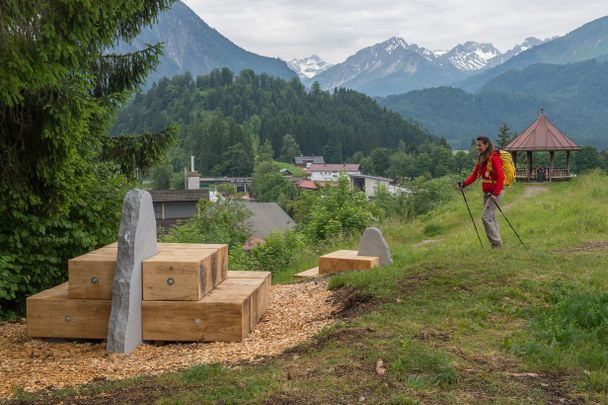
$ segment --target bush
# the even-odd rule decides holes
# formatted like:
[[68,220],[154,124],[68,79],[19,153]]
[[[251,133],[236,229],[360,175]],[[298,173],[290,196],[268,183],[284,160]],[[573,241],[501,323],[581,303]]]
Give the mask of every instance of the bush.
[[323,240],[329,237],[338,236],[353,232],[361,232],[371,223],[378,219],[379,210],[367,200],[365,193],[350,189],[348,178],[341,177],[336,186],[326,186],[320,192],[320,197],[314,201],[314,205],[311,207],[307,222],[302,225],[304,233],[314,241]]
[[197,205],[198,214],[183,223],[170,229],[168,233],[160,237],[161,241],[165,242],[188,243],[223,243],[228,244],[231,249],[236,247],[240,248],[243,244],[251,235],[251,227],[245,220],[251,216],[251,212],[242,204],[235,200],[221,198],[217,202],[213,202],[205,200],[200,200]]
[[264,242],[257,246],[249,252],[251,259],[252,268],[259,270],[270,271],[274,273],[280,272],[294,265],[297,257],[297,253],[306,247],[304,236],[298,232],[288,231],[283,233],[272,233],[265,238]]

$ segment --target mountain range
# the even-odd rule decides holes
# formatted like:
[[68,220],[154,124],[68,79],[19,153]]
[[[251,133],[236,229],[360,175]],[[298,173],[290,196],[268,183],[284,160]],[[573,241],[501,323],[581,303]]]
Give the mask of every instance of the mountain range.
[[534,119],[542,106],[557,126],[578,142],[603,148],[608,147],[608,30],[608,16],[586,24],[566,35],[528,49],[497,66],[488,68],[453,87],[430,88],[376,99],[384,106],[398,112],[403,116],[416,120],[437,135],[443,136],[454,146],[463,148],[468,147],[472,138],[482,133],[494,136],[499,125],[506,121],[516,133],[524,130]]
[[205,74],[216,68],[228,67],[234,72],[239,72],[244,69],[251,69],[257,73],[265,73],[278,77],[290,79],[297,75],[288,67],[287,63],[277,58],[272,58],[258,55],[242,48],[232,42],[206,23],[183,2],[177,1],[169,10],[161,15],[156,24],[144,28],[138,36],[129,43],[122,42],[113,50],[121,53],[131,52],[144,48],[146,44],[164,43],[164,54],[160,59],[159,67],[148,78],[147,87],[164,76],[170,77],[190,71],[194,76]]
[[600,146],[608,146],[608,138],[605,132],[608,127],[608,101],[597,89],[607,92],[608,74],[604,68],[604,62],[608,61],[608,16],[588,23],[564,36],[545,40],[531,38],[503,53],[491,44],[469,41],[448,50],[431,50],[396,37],[360,50],[341,63],[332,66],[316,55],[286,62],[277,58],[261,56],[239,47],[207,24],[182,2],[178,1],[153,26],[146,28],[131,43],[121,43],[114,49],[121,53],[143,48],[148,43],[165,42],[164,54],[157,69],[149,78],[147,87],[164,76],[171,77],[189,70],[194,76],[208,73],[213,69],[227,67],[236,73],[246,69],[286,79],[298,77],[309,88],[316,80],[323,89],[346,87],[374,96],[383,105],[419,122],[436,134],[447,138],[452,145],[458,147],[468,146],[470,138],[480,133],[492,134],[503,121],[518,131],[523,130],[543,106],[556,123],[576,140]]
[[322,89],[329,90],[339,87],[345,87],[360,91],[372,96],[381,96],[402,93],[412,90],[447,85],[460,82],[479,72],[501,64],[525,51],[546,41],[535,38],[528,38],[522,43],[503,53],[490,43],[466,42],[446,51],[433,51],[415,44],[408,44],[403,38],[393,37],[385,41],[363,49],[350,56],[343,62],[330,67],[313,76],[304,75],[303,82],[309,86],[314,82],[318,82]]

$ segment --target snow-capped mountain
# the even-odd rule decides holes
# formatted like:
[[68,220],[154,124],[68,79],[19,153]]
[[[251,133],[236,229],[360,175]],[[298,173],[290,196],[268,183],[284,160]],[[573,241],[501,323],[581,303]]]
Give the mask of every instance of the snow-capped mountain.
[[449,51],[442,54],[434,54],[438,56],[438,60],[444,63],[449,63],[458,69],[464,71],[476,71],[485,67],[490,61],[498,56],[503,54],[490,43],[478,43],[473,41],[469,41],[458,45]]
[[323,60],[317,55],[312,55],[312,56],[299,59],[293,59],[287,62],[288,65],[300,78],[302,80],[310,79],[333,66],[333,65]]
[[549,41],[556,37],[548,38],[543,40],[533,37],[528,37],[520,44],[518,44],[511,49],[504,53],[499,55],[493,59],[489,62],[487,67],[491,67],[499,65],[505,62],[511,58],[518,55],[523,52],[534,47]]
[[393,37],[385,41],[363,49],[349,57],[345,61],[330,68],[305,82],[309,84],[317,80],[323,89],[332,89],[338,87],[345,87],[357,90],[375,96],[385,95],[436,86],[440,83],[446,83],[466,77],[460,71],[450,64],[444,65],[438,61],[438,57],[431,51],[414,44],[408,44],[403,38]]
[[413,90],[454,84],[490,67],[495,66],[524,51],[544,42],[535,38],[529,38],[503,55],[493,44],[470,41],[460,44],[449,50],[440,50],[432,51],[414,44],[408,44],[403,38],[393,37],[385,41],[360,50],[341,63],[337,64],[310,78],[302,80],[308,85],[317,80],[322,88],[329,90],[338,87],[346,87],[376,96],[401,93]]

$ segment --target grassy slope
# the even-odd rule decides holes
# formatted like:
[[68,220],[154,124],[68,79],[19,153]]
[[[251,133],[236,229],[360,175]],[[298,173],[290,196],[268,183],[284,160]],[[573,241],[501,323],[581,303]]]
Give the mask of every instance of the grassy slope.
[[[548,360],[522,351],[509,350],[512,341],[525,343],[534,338],[528,325],[541,312],[551,308],[556,291],[598,292],[608,290],[607,265],[608,251],[572,252],[568,248],[594,241],[608,240],[608,177],[592,173],[570,183],[550,184],[548,192],[526,197],[523,184],[508,189],[505,200],[506,212],[530,247],[527,251],[522,249],[505,223],[501,222],[505,246],[500,252],[479,248],[463,202],[457,198],[437,211],[410,224],[385,224],[383,230],[394,253],[394,264],[379,271],[334,276],[331,283],[334,288],[343,286],[356,289],[361,296],[372,295],[372,310],[348,322],[343,322],[325,331],[312,343],[262,365],[244,365],[230,369],[219,366],[203,366],[171,375],[87,386],[79,389],[79,395],[91,396],[104,392],[107,397],[128,402],[131,394],[139,400],[156,400],[161,403],[212,403],[220,399],[225,403],[261,402],[280,403],[353,403],[362,400],[367,403],[557,403],[561,397],[571,401],[587,400],[601,402],[608,400],[608,375],[602,366],[590,372],[577,359],[577,347],[571,347]],[[388,370],[384,378],[377,375],[374,367],[378,358],[386,361]],[[479,212],[480,192],[476,189],[469,191],[469,200]],[[54,392],[53,398],[76,399],[76,390]],[[431,237],[439,241],[415,248],[415,243]],[[23,398],[47,400],[51,398],[22,394]]]
[[275,164],[281,168],[281,169],[285,168],[289,170],[293,175],[295,177],[305,177],[304,170],[304,169],[300,167],[290,163],[281,162],[279,161],[275,161]]

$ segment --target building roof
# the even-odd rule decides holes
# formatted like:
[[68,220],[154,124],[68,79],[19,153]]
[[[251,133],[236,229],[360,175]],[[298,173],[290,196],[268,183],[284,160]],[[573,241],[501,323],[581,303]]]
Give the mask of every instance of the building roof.
[[294,158],[294,163],[297,165],[302,165],[306,163],[324,163],[324,157],[322,156],[297,156],[295,157]]
[[504,150],[511,151],[566,151],[579,150],[580,147],[564,134],[555,126],[551,123],[545,115],[542,108],[541,113],[535,122],[506,146]]
[[209,199],[209,190],[203,189],[196,189],[192,190],[156,190],[150,191],[152,198],[153,202],[196,202],[201,199]]
[[312,164],[308,169],[308,171],[313,172],[360,172],[360,164]]
[[275,230],[280,232],[293,229],[296,224],[293,220],[278,204],[270,202],[241,201],[244,206],[252,212],[252,216],[245,221],[253,227],[253,235],[260,238],[263,238]]
[[315,190],[317,189],[317,185],[319,185],[319,187],[324,187],[326,184],[326,182],[320,181],[314,182],[316,181],[306,180],[300,180],[295,183],[295,184],[298,188],[311,190]]
[[349,174],[349,177],[354,178],[365,178],[372,179],[376,180],[389,182],[393,182],[393,179],[388,178],[379,176],[368,175],[364,174]]

